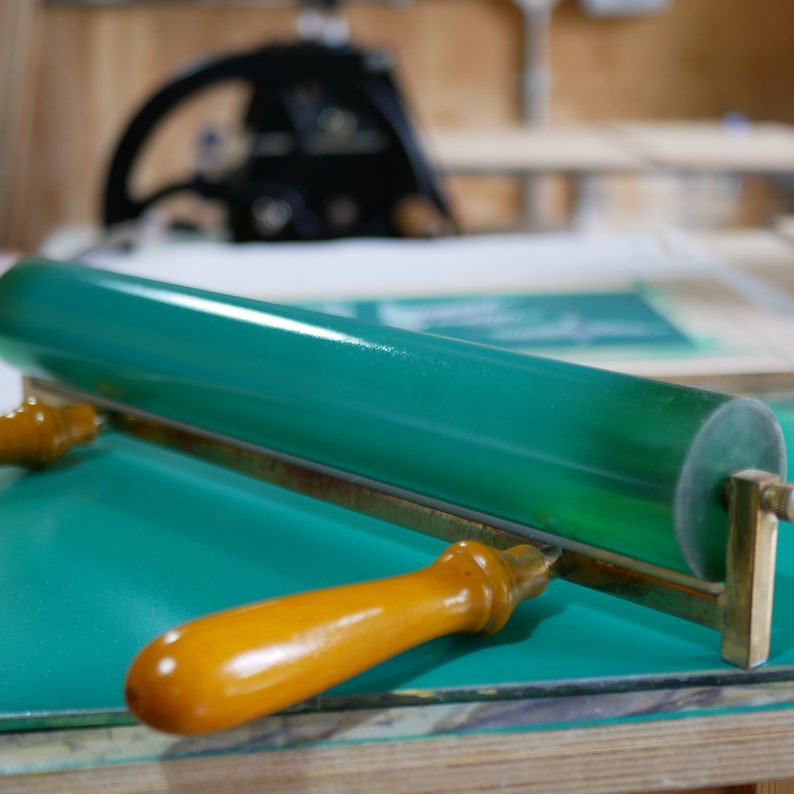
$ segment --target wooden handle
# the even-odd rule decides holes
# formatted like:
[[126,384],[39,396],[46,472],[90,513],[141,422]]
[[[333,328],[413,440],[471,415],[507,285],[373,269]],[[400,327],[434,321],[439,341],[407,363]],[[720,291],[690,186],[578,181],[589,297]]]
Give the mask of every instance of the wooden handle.
[[0,418],[0,464],[28,466],[42,466],[52,462],[72,447],[93,441],[98,432],[97,415],[89,405],[75,405],[57,408],[41,403],[34,397],[30,397],[20,407]]
[[448,548],[430,567],[404,576],[285,597],[213,614],[167,632],[145,648],[134,661],[128,673],[126,695],[130,709],[142,721],[162,731],[180,734],[196,734],[220,730],[281,710],[325,690],[409,648],[442,635],[458,632],[487,634],[500,630],[519,601],[542,593],[549,579],[549,565],[540,551],[530,546],[518,546],[503,553],[475,541],[462,541]]

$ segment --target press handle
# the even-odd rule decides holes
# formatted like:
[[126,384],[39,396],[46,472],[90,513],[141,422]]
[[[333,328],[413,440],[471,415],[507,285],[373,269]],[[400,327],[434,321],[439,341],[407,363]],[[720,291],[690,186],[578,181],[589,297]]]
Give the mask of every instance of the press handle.
[[98,431],[97,415],[91,406],[79,404],[58,408],[40,402],[34,397],[30,397],[16,409],[0,418],[0,464],[35,467],[49,464],[73,447],[93,441]]
[[450,633],[490,634],[501,629],[519,601],[541,594],[549,581],[549,565],[542,552],[531,546],[518,546],[503,553],[475,541],[462,541],[449,547],[430,567],[406,575],[281,598],[216,613],[167,632],[148,645],[134,660],[127,677],[126,696],[131,711],[143,722],[162,731],[179,734],[198,734],[225,729],[275,712],[309,698],[409,648]]

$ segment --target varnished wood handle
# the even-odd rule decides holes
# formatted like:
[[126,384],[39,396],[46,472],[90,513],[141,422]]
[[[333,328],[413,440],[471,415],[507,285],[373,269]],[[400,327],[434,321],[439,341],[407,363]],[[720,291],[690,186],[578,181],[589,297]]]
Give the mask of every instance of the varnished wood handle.
[[291,596],[216,613],[167,632],[145,648],[134,661],[127,677],[126,696],[130,709],[142,721],[162,731],[180,734],[197,734],[225,729],[285,708],[325,690],[409,648],[449,633],[493,633],[502,627],[519,601],[542,593],[549,579],[549,566],[543,554],[532,546],[519,546],[503,553],[475,541],[462,541],[448,548],[429,568],[398,577]]
[[72,447],[93,441],[98,431],[97,417],[94,409],[87,405],[74,405],[58,408],[40,402],[31,396],[20,407],[0,418],[0,464],[36,467],[51,463]]

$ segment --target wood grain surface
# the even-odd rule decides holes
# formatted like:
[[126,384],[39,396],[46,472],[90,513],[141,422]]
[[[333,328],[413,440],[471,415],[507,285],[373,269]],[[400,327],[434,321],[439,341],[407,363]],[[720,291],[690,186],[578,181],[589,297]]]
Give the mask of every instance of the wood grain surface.
[[165,760],[151,758],[135,763],[110,764],[3,778],[3,791],[9,794],[28,792],[76,792],[109,791],[120,793],[234,790],[238,794],[250,792],[340,792],[369,794],[373,791],[414,793],[499,791],[547,794],[629,794],[636,792],[709,788],[713,791],[740,794],[790,794],[791,785],[771,782],[748,789],[754,780],[777,781],[794,776],[794,713],[788,710],[536,732],[487,732],[416,740],[368,742],[339,746],[318,741],[314,746],[297,749],[220,754]]
[[36,58],[35,24],[37,12],[36,4],[27,0],[4,0],[0,5],[0,244],[13,235],[12,200],[15,194],[20,195],[17,187],[27,176],[19,167],[21,162],[19,155],[26,150],[24,134],[29,128],[32,93],[32,71]]

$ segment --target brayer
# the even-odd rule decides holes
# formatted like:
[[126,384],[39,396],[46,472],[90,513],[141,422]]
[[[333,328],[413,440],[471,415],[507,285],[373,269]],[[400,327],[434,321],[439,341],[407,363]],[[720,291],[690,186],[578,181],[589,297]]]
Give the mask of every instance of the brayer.
[[165,632],[132,660],[125,691],[132,713],[159,729],[185,734],[219,730],[293,705],[419,643],[450,632],[492,633],[504,626],[517,602],[539,594],[557,576],[715,628],[722,635],[722,659],[746,669],[765,663],[769,652],[777,522],[792,516],[783,436],[773,413],[756,400],[654,381],[289,307],[203,291],[72,264],[30,259],[17,264],[0,279],[0,355],[27,374],[29,401],[3,420],[0,453],[6,462],[39,466],[93,437],[105,423],[155,443],[171,445],[296,490],[455,542],[430,568],[399,577],[286,597],[216,613]]

